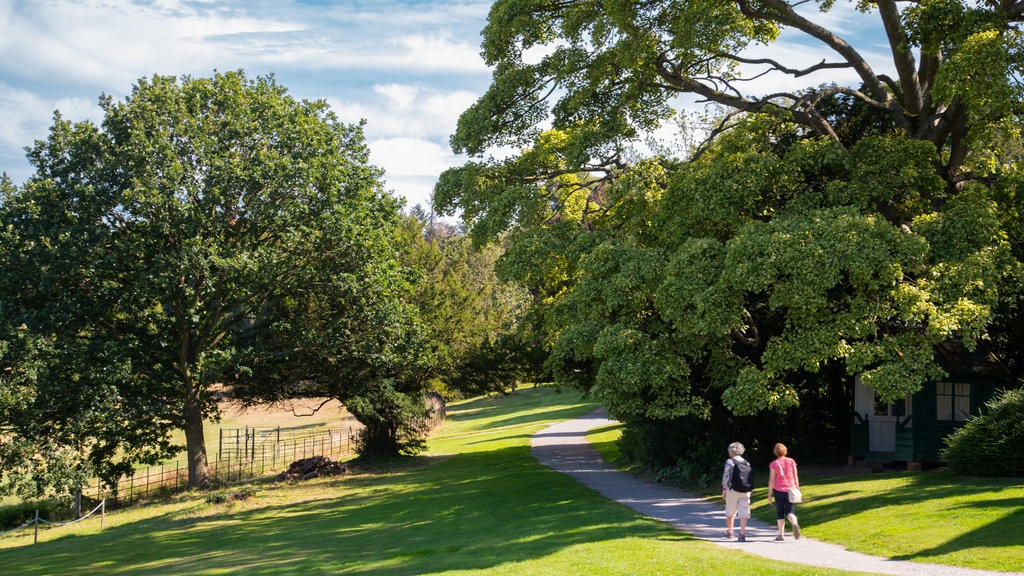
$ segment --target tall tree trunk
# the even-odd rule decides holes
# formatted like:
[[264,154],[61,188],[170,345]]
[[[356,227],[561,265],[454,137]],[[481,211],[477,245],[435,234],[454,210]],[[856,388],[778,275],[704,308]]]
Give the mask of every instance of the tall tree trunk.
[[204,433],[204,426],[201,408],[193,394],[187,394],[183,408],[184,424],[188,462],[188,476],[189,486],[202,488],[207,486],[210,481],[210,477]]

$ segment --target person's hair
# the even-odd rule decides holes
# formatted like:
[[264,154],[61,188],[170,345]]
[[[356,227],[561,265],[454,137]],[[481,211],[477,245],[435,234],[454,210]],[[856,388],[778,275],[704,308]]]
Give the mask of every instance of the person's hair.
[[784,444],[780,443],[776,443],[774,447],[773,452],[777,457],[782,457],[786,456],[788,452],[787,448]]
[[732,442],[727,448],[729,456],[736,456],[741,455],[745,452],[745,448],[743,444],[739,442]]

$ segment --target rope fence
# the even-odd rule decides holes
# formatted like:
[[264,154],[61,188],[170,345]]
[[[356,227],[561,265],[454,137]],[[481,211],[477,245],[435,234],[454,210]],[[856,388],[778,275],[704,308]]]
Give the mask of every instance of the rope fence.
[[39,524],[44,524],[56,527],[69,526],[84,521],[98,512],[100,515],[100,529],[102,530],[104,526],[106,506],[106,501],[102,500],[93,510],[75,520],[64,522],[52,522],[41,518],[38,509],[35,510],[35,517],[31,520],[19,526],[0,533],[0,537],[29,527],[34,526],[34,531],[33,544],[38,543]]

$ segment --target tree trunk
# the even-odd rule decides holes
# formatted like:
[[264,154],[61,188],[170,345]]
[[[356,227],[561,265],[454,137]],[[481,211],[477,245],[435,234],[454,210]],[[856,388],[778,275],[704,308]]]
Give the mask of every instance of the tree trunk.
[[186,399],[184,405],[184,428],[188,460],[188,479],[190,487],[204,488],[210,483],[210,477],[204,433],[204,426],[201,409],[198,403],[190,395]]

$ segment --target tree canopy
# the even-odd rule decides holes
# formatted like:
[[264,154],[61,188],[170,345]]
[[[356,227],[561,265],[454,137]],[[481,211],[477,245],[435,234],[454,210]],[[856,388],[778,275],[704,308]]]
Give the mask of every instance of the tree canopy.
[[400,310],[406,284],[393,252],[400,224],[399,202],[381,189],[381,171],[369,164],[361,126],[340,123],[324,102],[295,100],[272,77],[248,78],[240,70],[204,78],[156,76],[140,80],[124,102],[101,96],[103,124],[67,121],[57,112],[48,136],[28,151],[36,173],[19,189],[6,184],[0,212],[0,247],[5,273],[0,281],[0,379],[3,385],[0,419],[4,476],[30,469],[40,453],[68,454],[80,474],[97,470],[108,483],[138,463],[153,463],[177,450],[168,442],[171,429],[184,429],[191,485],[203,485],[209,480],[203,422],[217,416],[218,391],[273,372],[316,344],[328,343],[339,360],[368,363],[409,325]]
[[[711,416],[723,404],[735,416],[788,410],[827,387],[837,372],[862,378],[885,400],[901,398],[942,373],[933,361],[933,344],[948,339],[1009,341],[998,333],[1020,315],[1020,152],[1022,44],[1019,30],[1024,3],[939,0],[903,6],[888,0],[855,4],[888,43],[889,57],[878,60],[874,44],[856,47],[827,25],[836,2],[736,1],[565,1],[504,0],[494,3],[484,32],[483,55],[495,72],[489,90],[461,116],[451,146],[473,159],[443,174],[433,196],[441,213],[461,211],[478,241],[509,235],[513,240],[502,268],[544,296],[551,351],[548,366],[557,378],[591,391],[627,426]],[[643,138],[682,112],[684,96],[714,105],[714,120],[700,146],[684,159],[653,155],[642,147]],[[856,80],[848,86],[832,81],[793,90],[753,93],[751,78],[784,77],[791,84],[814,72],[854,71]],[[821,60],[809,67],[773,57],[772,44],[784,33],[813,45]],[[504,158],[492,154],[501,148],[521,150]]]

